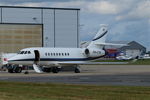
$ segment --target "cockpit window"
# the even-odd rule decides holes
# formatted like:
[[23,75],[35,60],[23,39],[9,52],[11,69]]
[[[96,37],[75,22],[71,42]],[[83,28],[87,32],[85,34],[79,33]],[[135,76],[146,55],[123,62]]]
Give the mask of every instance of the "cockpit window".
[[24,51],[21,51],[20,54],[24,54]]
[[28,54],[31,54],[30,50],[29,52],[28,50]]
[[19,51],[18,54],[31,54],[31,52],[29,51]]
[[27,54],[27,51],[25,51],[24,54]]

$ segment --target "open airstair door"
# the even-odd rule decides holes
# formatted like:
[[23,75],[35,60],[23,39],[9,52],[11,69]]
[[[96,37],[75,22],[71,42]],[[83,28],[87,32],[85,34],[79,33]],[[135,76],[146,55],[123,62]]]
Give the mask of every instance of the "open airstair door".
[[38,50],[34,50],[35,57],[34,61],[36,65],[40,60],[40,54]]
[[34,50],[35,57],[33,66],[34,70],[38,73],[42,73],[43,72],[42,69],[38,64],[40,60],[40,54],[38,50]]

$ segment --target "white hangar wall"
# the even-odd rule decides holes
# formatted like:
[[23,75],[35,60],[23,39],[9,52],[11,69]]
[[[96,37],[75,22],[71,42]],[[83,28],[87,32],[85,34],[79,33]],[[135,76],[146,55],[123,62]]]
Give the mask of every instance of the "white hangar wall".
[[51,9],[44,9],[43,12],[43,28],[44,34],[45,34],[43,38],[44,38],[44,45],[50,47],[79,47],[79,32],[78,28],[79,20],[79,10],[67,10],[57,9],[53,10]]
[[[75,11],[69,10],[56,10],[55,13],[55,39],[56,43],[55,46],[57,47],[61,47],[61,46],[65,47],[69,46],[70,47],[74,46],[73,45],[77,47],[78,43],[77,42],[78,33],[77,35],[78,31],[77,32],[78,28],[77,29],[78,24],[77,21],[78,23],[77,11],[73,10]],[[65,42],[68,41],[68,43]],[[60,40],[62,41],[59,41]]]
[[[1,14],[2,19],[2,23],[28,23],[33,24],[31,23],[36,24],[42,24],[41,17],[42,17],[41,14],[41,10],[39,9],[34,9],[20,8],[1,8],[2,14],[1,12],[2,16]],[[36,20],[35,20],[32,18],[36,18]]]
[[42,46],[47,47],[79,47],[79,32],[78,28],[79,24],[79,9],[61,8],[51,8],[33,7],[20,7],[4,6],[0,6],[0,24],[9,24],[14,25],[12,24],[29,25],[41,25],[42,29]]

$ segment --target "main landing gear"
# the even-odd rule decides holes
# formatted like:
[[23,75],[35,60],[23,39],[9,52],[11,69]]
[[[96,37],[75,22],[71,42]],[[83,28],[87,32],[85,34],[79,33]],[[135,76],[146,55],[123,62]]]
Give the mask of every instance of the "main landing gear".
[[59,72],[59,68],[57,67],[52,67],[52,72],[54,73],[58,73]]
[[45,72],[50,73],[50,72],[57,73],[62,69],[58,67],[52,67],[50,68],[44,68],[42,69],[44,73]]

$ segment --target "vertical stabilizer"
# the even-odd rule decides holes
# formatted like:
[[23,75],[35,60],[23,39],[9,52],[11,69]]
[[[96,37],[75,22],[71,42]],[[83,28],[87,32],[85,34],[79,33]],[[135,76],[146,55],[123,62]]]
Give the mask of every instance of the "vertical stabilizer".
[[101,23],[100,28],[96,35],[91,42],[88,47],[88,48],[91,47],[95,47],[95,43],[100,43],[98,44],[103,43],[105,43],[106,39],[106,38],[108,31],[107,25],[102,24]]

